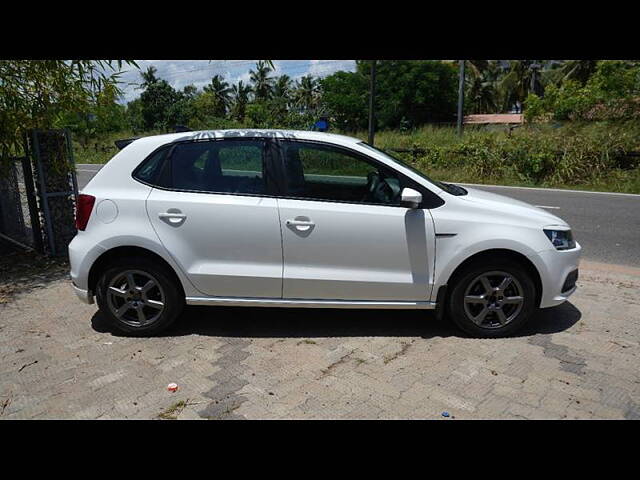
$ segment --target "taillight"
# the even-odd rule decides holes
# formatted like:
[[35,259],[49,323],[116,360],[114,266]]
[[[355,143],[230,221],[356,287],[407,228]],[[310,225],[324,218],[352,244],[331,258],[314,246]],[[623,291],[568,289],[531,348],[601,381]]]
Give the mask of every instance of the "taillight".
[[95,197],[91,195],[84,194],[80,194],[77,199],[76,212],[76,228],[79,230],[84,231],[86,227],[90,217],[95,201]]

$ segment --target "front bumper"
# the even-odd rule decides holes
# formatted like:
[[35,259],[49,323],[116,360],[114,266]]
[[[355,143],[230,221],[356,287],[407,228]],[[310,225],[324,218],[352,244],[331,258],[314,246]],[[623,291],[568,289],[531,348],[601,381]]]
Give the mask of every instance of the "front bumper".
[[93,304],[94,302],[94,298],[92,294],[87,290],[84,290],[78,287],[74,284],[72,282],[72,287],[75,293],[82,302],[89,304]]
[[581,247],[576,241],[576,248],[569,250],[549,250],[538,253],[538,259],[540,263],[538,270],[541,276],[542,292],[540,307],[544,308],[556,306],[566,301],[575,291],[577,287],[575,284],[567,283],[567,278],[571,275],[577,275],[581,251]]

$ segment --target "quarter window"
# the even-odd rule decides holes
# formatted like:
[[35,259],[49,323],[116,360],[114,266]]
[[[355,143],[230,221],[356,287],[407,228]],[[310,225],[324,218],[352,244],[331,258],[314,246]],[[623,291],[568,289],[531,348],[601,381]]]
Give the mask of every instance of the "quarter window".
[[265,143],[260,140],[223,140],[219,141],[198,142],[177,144],[171,156],[170,177],[171,188],[194,191],[245,194],[264,194],[266,190],[263,174]]
[[161,148],[155,152],[142,163],[134,173],[134,177],[148,184],[156,184],[158,176],[163,164],[163,161],[166,155],[168,148]]
[[381,165],[367,162],[360,156],[333,147],[300,142],[284,142],[284,162],[286,181],[287,196],[312,199],[393,205],[399,205],[401,186],[397,173]]

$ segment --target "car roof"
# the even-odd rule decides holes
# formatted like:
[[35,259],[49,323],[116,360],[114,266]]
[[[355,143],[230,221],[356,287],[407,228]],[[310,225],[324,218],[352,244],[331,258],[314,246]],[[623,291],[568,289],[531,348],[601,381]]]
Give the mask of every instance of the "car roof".
[[170,143],[186,141],[192,141],[212,139],[249,138],[268,138],[323,141],[339,145],[350,146],[362,142],[360,139],[331,133],[296,130],[264,129],[230,129],[226,130],[209,130],[182,132],[143,137],[135,141],[143,143],[153,142],[159,146]]

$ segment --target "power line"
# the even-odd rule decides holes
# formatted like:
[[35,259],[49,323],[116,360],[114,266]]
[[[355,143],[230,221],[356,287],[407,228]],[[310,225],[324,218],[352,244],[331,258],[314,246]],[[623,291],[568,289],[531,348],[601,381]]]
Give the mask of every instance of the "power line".
[[[211,69],[216,70],[223,68],[223,65],[208,65],[210,66],[200,68],[190,69],[191,70],[175,71],[171,72],[162,78],[170,77],[169,78],[179,74],[186,73],[190,73],[199,71],[203,71]],[[254,61],[241,61],[231,65],[232,67],[236,66],[254,64]],[[224,67],[228,67],[230,64],[224,64]]]

